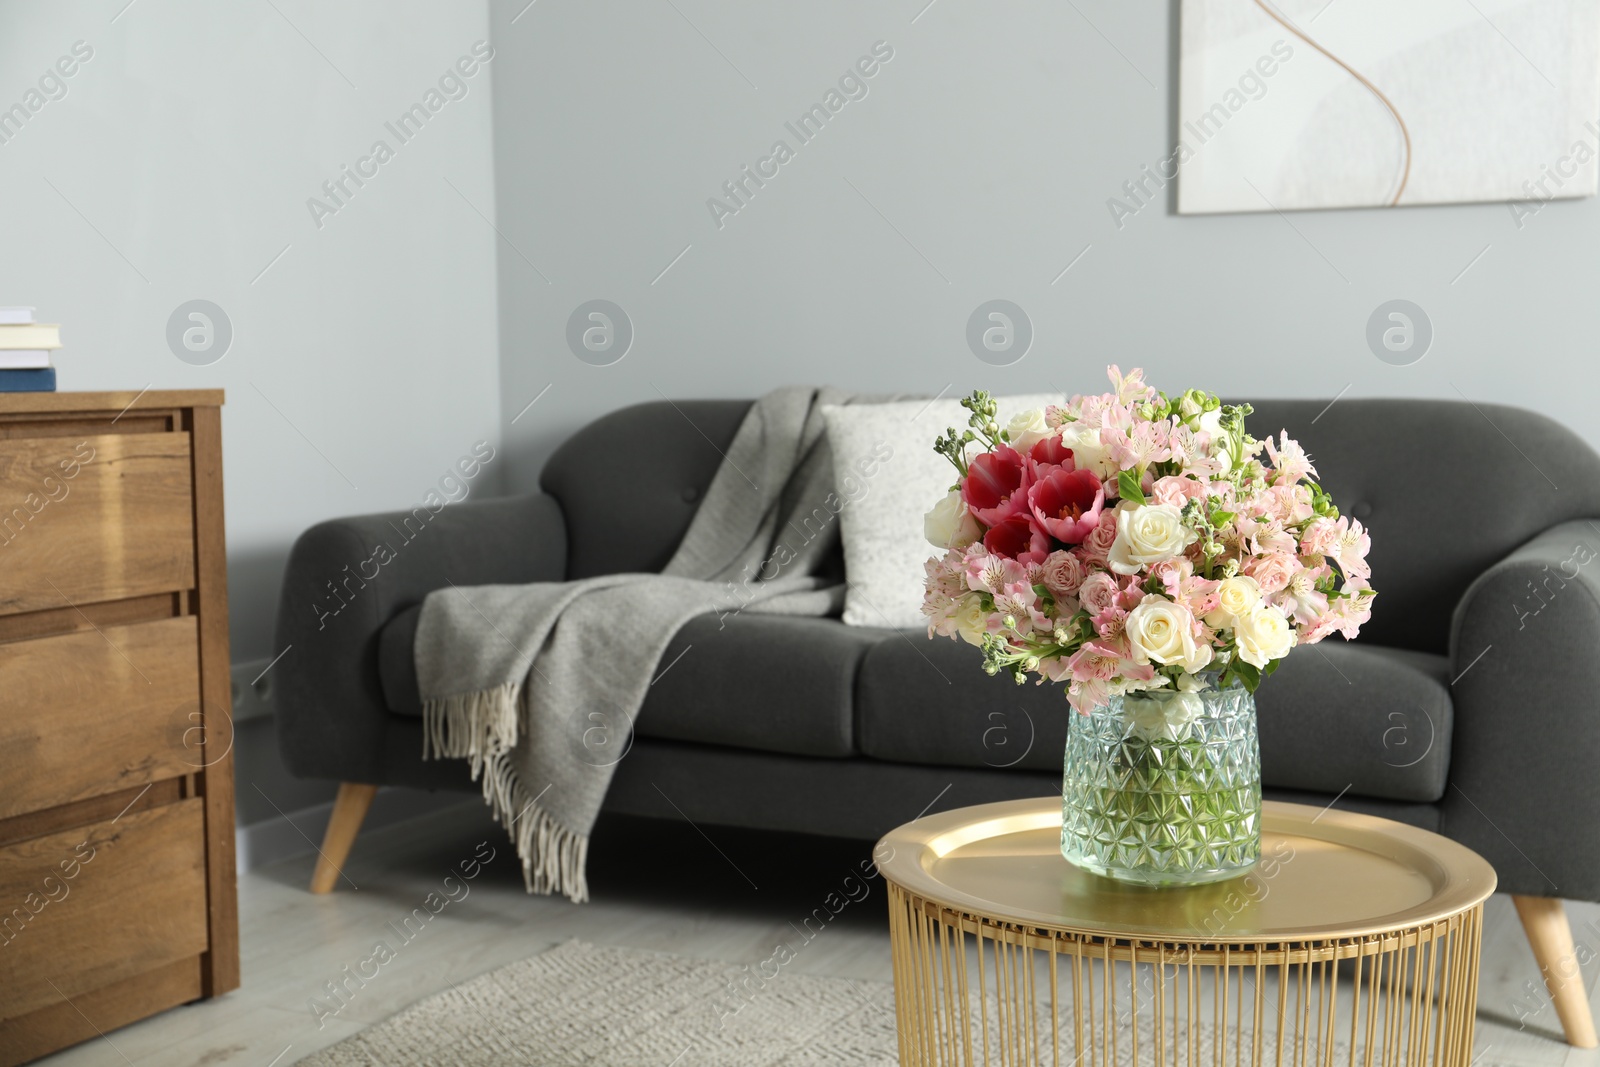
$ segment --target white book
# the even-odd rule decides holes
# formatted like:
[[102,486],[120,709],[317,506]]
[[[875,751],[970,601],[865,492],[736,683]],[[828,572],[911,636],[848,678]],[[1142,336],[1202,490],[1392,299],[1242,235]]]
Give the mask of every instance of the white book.
[[0,369],[31,369],[51,367],[50,350],[0,350]]
[[35,322],[34,313],[36,309],[30,306],[0,306],[0,325],[31,324]]

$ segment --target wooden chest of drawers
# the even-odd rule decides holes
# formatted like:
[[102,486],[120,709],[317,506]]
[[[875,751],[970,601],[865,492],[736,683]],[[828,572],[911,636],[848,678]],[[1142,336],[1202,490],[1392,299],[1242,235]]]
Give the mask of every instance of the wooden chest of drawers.
[[22,1063],[176,1005],[238,987],[239,971],[234,856],[233,776],[220,433],[221,391],[0,394],[0,1066]]

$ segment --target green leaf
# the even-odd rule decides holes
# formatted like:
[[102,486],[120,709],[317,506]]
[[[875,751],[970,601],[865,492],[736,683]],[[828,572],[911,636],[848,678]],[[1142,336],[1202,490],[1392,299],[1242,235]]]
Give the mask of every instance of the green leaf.
[[1230,666],[1230,671],[1244,686],[1249,692],[1254,693],[1260,684],[1261,678],[1261,671],[1254,666],[1241,660],[1236,659]]
[[1142,505],[1146,503],[1146,498],[1142,490],[1138,472],[1132,469],[1120,471],[1117,479],[1119,496],[1123,499]]

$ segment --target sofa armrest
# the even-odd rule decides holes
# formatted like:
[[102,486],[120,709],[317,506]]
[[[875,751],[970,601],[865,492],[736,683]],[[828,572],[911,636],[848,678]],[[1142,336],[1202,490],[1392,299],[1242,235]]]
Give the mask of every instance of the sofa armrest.
[[428,508],[326,521],[310,528],[294,544],[286,567],[276,626],[276,648],[283,656],[273,669],[274,705],[282,757],[295,775],[386,785],[392,768],[420,761],[420,742],[403,753],[387,751],[395,741],[377,670],[378,633],[394,616],[438,588],[454,585],[507,584],[564,579],[566,560],[565,523],[558,503],[546,494],[464,502],[430,512]]
[[1455,717],[1449,787],[1442,803],[1445,832],[1489,858],[1499,874],[1502,892],[1600,901],[1600,791],[1593,787],[1600,761],[1600,523],[1599,519],[1563,522],[1523,545],[1475,580],[1455,609],[1450,649]]

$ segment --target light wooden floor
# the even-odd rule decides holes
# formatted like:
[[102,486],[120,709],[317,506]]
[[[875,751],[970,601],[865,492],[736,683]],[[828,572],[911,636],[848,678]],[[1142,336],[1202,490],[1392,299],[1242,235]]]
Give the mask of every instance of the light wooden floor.
[[[436,991],[571,938],[747,963],[767,958],[780,939],[799,941],[788,924],[799,924],[870,852],[866,844],[755,833],[626,819],[603,819],[592,844],[590,870],[593,901],[586,906],[526,895],[503,832],[473,799],[423,819],[362,836],[339,890],[321,898],[305,892],[311,859],[292,860],[251,873],[240,883],[243,987],[219,999],[180,1008],[39,1062],[53,1067],[139,1063],[175,1067],[283,1067]],[[1509,900],[1498,895],[1488,905],[1475,1066],[1600,1067],[1600,1053],[1575,1051],[1559,1041],[1554,1008],[1522,987],[1538,974]],[[346,968],[369,956],[376,941],[397,942],[387,925],[415,909],[482,840],[497,851],[464,900],[449,904],[334,1016],[320,1023],[307,1003]],[[870,897],[849,906],[789,964],[806,973],[888,981],[890,972],[882,882],[874,881]],[[1583,929],[1592,920],[1600,931],[1600,905],[1568,905],[1577,938],[1600,951],[1600,937]],[[1514,1001],[1543,1006],[1519,1032]],[[1599,961],[1592,961],[1585,975],[1592,989]]]

